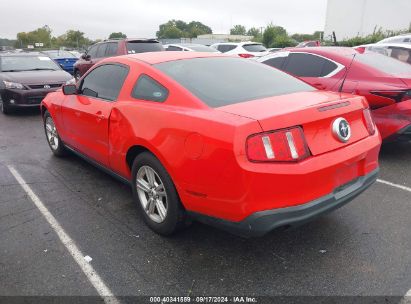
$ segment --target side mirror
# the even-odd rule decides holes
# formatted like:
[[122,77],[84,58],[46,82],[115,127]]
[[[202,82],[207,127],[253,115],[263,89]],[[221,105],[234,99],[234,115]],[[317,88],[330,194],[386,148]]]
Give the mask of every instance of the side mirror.
[[68,84],[70,85],[64,85],[62,86],[62,90],[64,95],[75,95],[77,93],[77,89],[76,85],[72,84]]

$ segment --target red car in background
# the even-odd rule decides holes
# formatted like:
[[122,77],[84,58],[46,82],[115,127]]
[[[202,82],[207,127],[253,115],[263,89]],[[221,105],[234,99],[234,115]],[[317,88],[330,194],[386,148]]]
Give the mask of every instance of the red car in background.
[[95,64],[103,59],[108,57],[147,52],[165,51],[162,45],[157,39],[134,39],[126,38],[124,39],[108,40],[92,45],[85,54],[82,54],[79,60],[74,65],[74,75],[77,81],[83,75]]
[[344,205],[376,181],[378,169],[378,157],[381,141],[370,114],[367,103],[363,97],[319,91],[296,78],[251,60],[209,53],[183,52],[157,52],[108,58],[96,65],[75,85],[65,85],[61,91],[49,94],[41,105],[45,131],[50,148],[54,154],[60,156],[69,150],[131,185],[135,199],[147,224],[157,233],[168,235],[184,226],[188,218],[193,218],[244,236],[260,236],[277,227],[296,226]]
[[402,139],[411,140],[411,66],[389,57],[373,52],[359,52],[351,48],[337,47],[317,47],[313,48],[298,48],[277,52],[258,59],[259,61],[298,77],[317,88],[323,90],[350,93],[366,97],[378,128],[384,140]]

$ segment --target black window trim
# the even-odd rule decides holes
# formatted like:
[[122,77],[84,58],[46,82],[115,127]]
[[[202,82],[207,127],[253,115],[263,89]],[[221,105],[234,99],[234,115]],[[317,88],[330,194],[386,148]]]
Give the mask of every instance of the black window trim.
[[[134,84],[130,93],[130,97],[137,101],[142,101],[140,100],[156,103],[165,103],[167,100],[170,94],[170,90],[164,85],[153,77],[145,73],[141,73]],[[137,85],[139,81],[142,77],[147,77],[151,79],[162,87],[163,87],[167,94],[166,95],[165,99],[162,101],[153,100],[149,99],[137,98],[134,96],[133,95],[134,90]]]
[[122,85],[120,86],[119,96],[127,79],[130,69],[128,65],[116,62],[104,62],[104,63],[93,66],[82,79],[81,83],[79,83],[78,87],[78,91],[77,95],[95,99],[111,103],[117,102],[118,98],[118,95],[117,97],[117,98],[113,100],[99,97],[95,97],[87,95],[81,94],[80,88],[81,88],[86,77],[93,71],[98,68],[102,66],[109,65],[113,65],[120,66],[126,68],[127,72],[124,80]]

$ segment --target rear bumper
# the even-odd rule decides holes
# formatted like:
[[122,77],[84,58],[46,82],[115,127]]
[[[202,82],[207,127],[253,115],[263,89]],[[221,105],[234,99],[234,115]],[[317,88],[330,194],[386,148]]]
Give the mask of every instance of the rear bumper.
[[190,215],[201,222],[218,227],[231,233],[245,237],[256,237],[261,236],[279,227],[299,226],[320,216],[328,213],[346,204],[352,200],[373,184],[377,179],[379,168],[366,175],[359,177],[344,185],[337,188],[331,193],[308,203],[291,207],[281,208],[257,212],[252,214],[240,222],[234,222],[207,216],[200,214],[191,212]]

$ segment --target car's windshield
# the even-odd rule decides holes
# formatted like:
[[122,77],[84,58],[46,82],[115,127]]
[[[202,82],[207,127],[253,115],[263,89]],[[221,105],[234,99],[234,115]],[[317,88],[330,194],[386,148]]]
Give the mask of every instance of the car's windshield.
[[379,54],[380,53],[368,52],[370,53],[358,54],[356,55],[355,60],[359,62],[370,66],[384,73],[392,75],[411,75],[411,65],[400,61],[396,59]]
[[245,44],[247,45],[243,45],[243,48],[249,52],[264,52],[268,50],[262,45],[260,44]]
[[147,41],[131,41],[127,42],[127,50],[129,54],[138,53],[149,52],[164,51],[164,49],[161,43],[154,41],[153,42]]
[[239,58],[223,57],[214,57],[210,58],[200,58],[180,60],[160,63],[154,66],[175,80],[195,95],[210,107],[218,107],[237,103],[252,100],[304,91],[313,91],[314,88],[299,80],[285,73],[260,63]]
[[52,60],[48,56],[4,56],[0,57],[0,71],[4,72],[11,71],[11,72],[16,71],[41,70],[60,70],[60,67]]
[[47,54],[50,58],[55,59],[59,59],[72,58],[76,58],[73,54],[67,51],[55,50],[57,51],[47,51],[43,53]]

